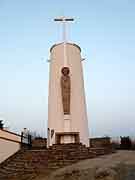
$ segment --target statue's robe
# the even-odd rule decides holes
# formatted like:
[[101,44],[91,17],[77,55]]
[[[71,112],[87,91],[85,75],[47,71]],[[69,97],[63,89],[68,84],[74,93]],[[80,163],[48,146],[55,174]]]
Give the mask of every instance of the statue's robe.
[[63,110],[64,114],[70,114],[70,92],[71,86],[70,88],[71,85],[70,80],[70,76],[68,75],[62,75],[61,78],[61,90],[62,98]]

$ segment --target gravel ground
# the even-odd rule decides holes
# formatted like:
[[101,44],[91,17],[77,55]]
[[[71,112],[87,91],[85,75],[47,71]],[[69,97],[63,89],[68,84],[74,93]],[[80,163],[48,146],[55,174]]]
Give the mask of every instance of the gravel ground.
[[119,152],[113,154],[104,156],[97,158],[80,161],[81,162],[72,165],[55,171],[51,173],[48,177],[43,175],[35,179],[36,180],[135,180],[135,151],[117,151]]

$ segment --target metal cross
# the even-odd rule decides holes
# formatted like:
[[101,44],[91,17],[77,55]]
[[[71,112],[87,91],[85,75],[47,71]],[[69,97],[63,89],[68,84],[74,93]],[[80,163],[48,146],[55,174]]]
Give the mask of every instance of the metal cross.
[[67,40],[67,29],[66,28],[67,22],[75,21],[74,20],[73,18],[69,18],[62,16],[64,17],[56,18],[55,17],[54,21],[62,22],[63,26],[63,42],[66,42]]
[[75,20],[73,18],[69,18],[62,16],[64,17],[56,18],[55,17],[54,21],[62,22],[63,26],[63,46],[64,44],[63,49],[64,47],[63,51],[64,55],[63,53],[64,57],[64,65],[65,67],[68,66],[68,62],[67,58],[66,47],[67,37],[66,26],[67,22],[70,22]]

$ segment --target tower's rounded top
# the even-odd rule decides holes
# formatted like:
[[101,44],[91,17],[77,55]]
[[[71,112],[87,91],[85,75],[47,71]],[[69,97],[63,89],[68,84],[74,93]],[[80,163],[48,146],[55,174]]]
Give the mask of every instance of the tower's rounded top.
[[[81,49],[80,46],[76,45],[78,44],[72,43],[66,43],[66,44],[74,46],[78,48],[81,53]],[[54,47],[55,49],[55,47],[60,45],[64,43],[56,43],[58,44],[54,44],[50,49],[50,53]]]

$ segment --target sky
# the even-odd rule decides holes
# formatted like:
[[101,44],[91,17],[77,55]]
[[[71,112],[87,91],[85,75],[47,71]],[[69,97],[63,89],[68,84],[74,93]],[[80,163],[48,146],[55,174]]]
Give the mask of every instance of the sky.
[[77,44],[82,48],[82,57],[87,59],[83,63],[84,80],[89,124],[90,137],[103,136],[115,136],[126,135],[135,136],[135,1],[133,0],[70,0],[66,1],[58,0],[25,0],[21,1],[15,0],[0,0],[0,118],[4,120],[5,126],[11,130],[20,133],[25,126],[31,131],[35,131],[42,136],[46,136],[47,121],[49,70],[49,63],[46,62],[50,55],[49,49],[52,45],[61,41],[61,25],[53,21],[53,18],[60,16],[66,16],[75,18],[75,22],[68,25],[68,40]]

